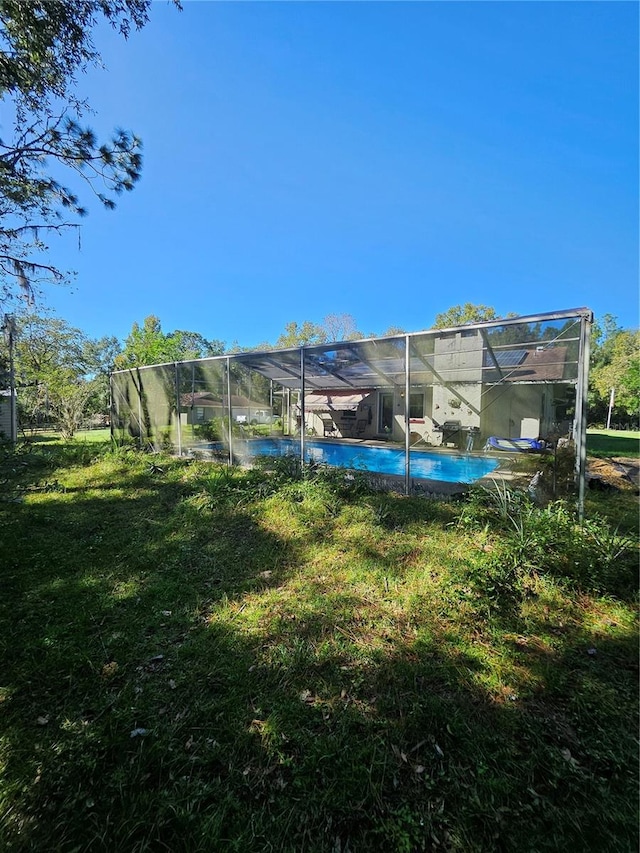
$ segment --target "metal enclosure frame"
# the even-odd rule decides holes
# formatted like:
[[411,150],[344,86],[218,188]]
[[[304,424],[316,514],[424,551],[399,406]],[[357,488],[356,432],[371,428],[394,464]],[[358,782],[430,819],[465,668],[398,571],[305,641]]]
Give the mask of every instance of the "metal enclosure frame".
[[[319,410],[332,419],[340,438],[355,437],[389,439],[405,447],[404,491],[411,492],[411,452],[416,442],[448,438],[447,424],[459,424],[460,437],[467,434],[467,451],[473,447],[473,435],[520,431],[548,429],[558,411],[568,408],[566,388],[573,388],[575,407],[568,429],[576,448],[575,475],[580,516],[583,512],[586,474],[586,421],[590,333],[594,314],[586,307],[383,337],[336,342],[269,351],[250,351],[190,361],[137,367],[111,374],[111,431],[123,430],[154,447],[170,446],[180,455],[191,450],[196,430],[215,423],[232,464],[239,429],[251,423],[272,423],[277,412],[282,436],[298,435],[300,461],[305,465],[307,437],[319,429]],[[391,409],[382,416],[382,394],[391,397]],[[380,433],[384,417],[386,435]],[[446,417],[444,426],[435,418]]]

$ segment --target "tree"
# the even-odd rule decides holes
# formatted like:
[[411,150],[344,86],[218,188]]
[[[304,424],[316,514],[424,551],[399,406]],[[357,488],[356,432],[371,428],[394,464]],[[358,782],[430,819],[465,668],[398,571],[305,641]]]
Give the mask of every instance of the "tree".
[[40,283],[65,280],[68,276],[46,257],[48,239],[78,225],[77,218],[87,213],[74,189],[54,176],[62,173],[84,188],[107,208],[115,207],[114,197],[133,188],[141,174],[141,140],[129,131],[117,130],[109,141],[99,142],[93,131],[80,122],[90,106],[75,93],[77,76],[100,61],[90,34],[103,17],[126,38],[146,24],[151,0],[55,0],[0,0],[0,97],[5,115],[0,153],[0,299],[7,302],[21,293],[31,295]]
[[614,406],[613,414],[616,421],[627,426],[638,423],[640,400],[640,332],[636,329],[624,329],[619,325],[617,317],[611,314],[606,314],[593,323],[591,338],[589,389],[589,421],[595,424],[603,424],[607,421],[611,389],[615,387]]
[[439,329],[463,325],[469,323],[473,323],[500,319],[494,308],[489,306],[466,303],[463,305],[458,305],[454,306],[442,313],[437,314],[432,328]]
[[123,351],[116,356],[115,363],[116,368],[120,369],[151,364],[157,364],[175,360],[176,349],[174,345],[162,331],[159,318],[154,315],[149,315],[144,320],[142,326],[134,322],[132,329],[125,341]]
[[225,347],[224,342],[217,340],[208,340],[199,333],[179,330],[169,333],[163,333],[159,318],[154,315],[148,315],[141,326],[134,322],[131,332],[126,339],[124,349],[115,358],[116,369],[124,369],[139,366],[194,359],[223,354]]
[[608,363],[611,357],[611,353],[616,336],[623,331],[622,327],[619,325],[617,317],[609,313],[602,316],[602,319],[596,319],[592,326],[591,339],[591,351],[590,364],[592,370],[600,367]]
[[286,324],[284,331],[279,337],[274,345],[276,349],[305,346],[316,344],[321,344],[327,342],[327,333],[321,326],[309,321],[305,321],[299,326],[297,322],[293,321]]
[[85,363],[89,365],[94,373],[108,376],[114,369],[117,356],[121,349],[120,341],[114,336],[105,336],[97,340],[85,339],[84,346],[84,355]]
[[115,336],[106,336],[96,340],[86,339],[84,345],[84,360],[93,378],[91,396],[88,402],[88,409],[91,414],[100,414],[106,417],[109,413],[110,405],[110,385],[109,378],[110,374],[115,368],[116,358],[121,349],[121,344]]
[[58,318],[27,313],[17,316],[17,332],[15,348],[15,367],[20,419],[23,423],[55,422],[61,430],[64,437],[70,438],[92,413],[105,410],[108,386],[104,376],[113,352],[114,338],[105,338],[100,341],[91,341],[78,329]]
[[62,370],[56,375],[55,380],[48,385],[48,398],[53,416],[63,438],[71,439],[78,430],[84,426],[90,412],[90,402],[95,396],[96,389],[92,381],[81,381],[74,374],[72,370]]
[[275,343],[275,349],[284,348],[306,346],[349,340],[356,340],[361,339],[365,336],[357,329],[355,318],[349,314],[329,314],[323,318],[322,323],[318,324],[311,321],[305,321],[300,325],[295,321],[287,323],[284,330]]
[[326,339],[331,342],[336,341],[358,340],[364,337],[362,333],[357,329],[355,318],[349,314],[329,314],[322,320],[322,327],[326,334]]
[[225,342],[218,339],[209,340],[205,338],[199,333],[190,331],[177,330],[168,336],[176,342],[179,351],[181,355],[179,360],[185,360],[198,359],[220,355],[225,352]]
[[[406,334],[406,330],[396,325],[392,324],[385,330],[379,335],[382,337],[390,337],[398,335]],[[375,334],[370,336],[375,337]]]
[[637,420],[640,408],[640,331],[609,327],[609,332],[605,334],[601,344],[596,346],[594,360],[592,364],[590,381],[592,393],[591,401],[592,419],[595,410],[599,411],[600,419],[604,420],[602,414],[608,407],[610,391],[615,387],[615,412],[618,420],[628,421],[631,417]]

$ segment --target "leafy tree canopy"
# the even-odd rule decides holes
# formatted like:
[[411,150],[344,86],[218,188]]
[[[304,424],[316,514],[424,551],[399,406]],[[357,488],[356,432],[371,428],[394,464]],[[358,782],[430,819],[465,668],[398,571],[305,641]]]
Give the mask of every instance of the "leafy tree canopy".
[[606,315],[603,334],[596,340],[590,378],[592,393],[592,405],[601,409],[607,406],[611,389],[615,389],[615,409],[618,417],[630,416],[637,419],[640,408],[640,330],[624,330],[615,324],[615,318]]
[[131,332],[126,339],[123,351],[116,356],[115,365],[118,370],[139,366],[194,359],[223,354],[225,347],[224,342],[217,340],[208,340],[199,333],[179,330],[169,333],[163,332],[159,318],[150,314],[144,320],[142,326],[134,322]]
[[225,342],[218,339],[207,339],[198,332],[180,330],[176,330],[168,336],[175,342],[179,352],[181,353],[179,360],[197,359],[220,355],[225,352]]
[[323,318],[323,322],[319,324],[309,321],[305,321],[300,324],[294,321],[287,323],[284,330],[274,344],[275,349],[283,348],[305,346],[348,340],[362,339],[363,335],[357,328],[355,319],[351,314],[342,314],[330,314]]
[[437,314],[432,328],[447,328],[471,323],[487,321],[499,319],[499,316],[494,308],[480,304],[467,303],[454,306],[444,312]]
[[119,345],[113,336],[92,341],[81,331],[61,319],[28,312],[16,317],[15,372],[21,423],[55,422],[66,437],[71,437],[91,413],[106,413],[108,406],[108,373],[112,368],[114,357]]
[[0,0],[0,97],[4,116],[0,149],[0,300],[7,302],[21,293],[31,295],[40,283],[65,280],[68,276],[47,258],[48,238],[78,225],[77,219],[87,213],[75,189],[52,175],[66,174],[70,182],[82,187],[109,209],[115,206],[114,197],[133,188],[140,176],[142,164],[141,140],[128,130],[116,130],[109,141],[99,141],[92,130],[80,122],[90,106],[76,92],[77,75],[100,61],[92,39],[92,29],[104,18],[125,37],[147,23],[150,0]]
[[600,319],[596,319],[592,326],[591,341],[591,363],[592,369],[609,362],[614,342],[619,332],[623,331],[622,327],[619,325],[617,317],[611,314],[606,314]]
[[[379,335],[383,337],[390,337],[392,336],[406,334],[406,330],[398,325],[392,324]],[[376,335],[371,334],[371,337],[375,337]]]
[[299,325],[296,321],[291,321],[285,325],[284,331],[280,335],[274,344],[276,349],[311,345],[325,343],[327,339],[326,332],[321,326],[310,321],[305,321]]

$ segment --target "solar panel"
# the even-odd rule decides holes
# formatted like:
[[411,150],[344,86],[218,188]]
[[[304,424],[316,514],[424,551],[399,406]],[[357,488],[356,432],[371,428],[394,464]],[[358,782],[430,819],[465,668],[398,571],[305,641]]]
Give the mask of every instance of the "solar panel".
[[524,350],[505,350],[496,352],[495,354],[497,362],[500,367],[513,367],[518,366],[523,363],[529,351]]

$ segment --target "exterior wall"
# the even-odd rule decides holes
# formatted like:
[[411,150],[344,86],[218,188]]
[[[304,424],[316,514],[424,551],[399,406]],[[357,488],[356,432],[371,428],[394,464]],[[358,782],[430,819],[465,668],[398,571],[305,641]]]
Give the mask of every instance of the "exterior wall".
[[431,417],[439,424],[452,420],[459,420],[462,427],[480,428],[481,424],[482,398],[482,386],[478,384],[466,384],[456,383],[449,386],[438,386],[433,389],[433,407]]
[[469,382],[475,383],[481,381],[484,349],[481,335],[478,330],[461,330],[456,332],[448,333],[436,338],[434,342],[434,353],[432,357],[433,366],[435,370],[446,383],[455,371],[456,382],[463,384]]
[[[479,429],[483,439],[489,436],[534,438],[547,436],[555,432],[565,432],[569,428],[567,420],[560,420],[556,408],[556,403],[564,400],[566,386],[556,386],[551,384],[498,386],[466,385],[458,383],[448,386],[424,387],[412,387],[412,393],[424,393],[424,418],[410,420],[411,443],[415,444],[419,440],[434,446],[442,445],[442,432],[437,426],[447,421],[458,420],[463,430]],[[396,390],[394,396],[392,433],[384,436],[399,443],[404,440],[405,418],[404,392]],[[379,395],[372,429],[381,437],[377,429],[380,401]]]
[[[223,416],[223,407],[203,406],[193,406],[183,407],[181,411],[181,422],[193,425],[200,425],[209,422],[215,418],[219,418]],[[202,417],[199,416],[202,411]]]
[[[433,362],[436,374],[431,415],[431,443],[439,446],[442,442],[442,433],[434,426],[434,422],[439,425],[451,420],[460,421],[462,428],[480,428],[482,401],[482,369],[484,353],[483,341],[479,330],[461,330],[435,339]],[[456,382],[447,382],[455,374]]]
[[[411,394],[424,394],[423,418],[410,418],[411,444],[421,441],[438,447],[442,442],[442,433],[438,426],[449,420],[459,420],[463,428],[479,428],[481,419],[482,386],[477,385],[464,385],[456,384],[449,387],[415,386],[411,387]],[[405,399],[404,392],[397,389],[394,393],[392,433],[386,434],[378,430],[382,393],[391,393],[387,391],[377,392],[377,404],[375,408],[375,416],[371,428],[374,434],[370,437],[386,438],[397,442],[404,441],[405,429]]]
[[496,436],[508,438],[537,438],[549,431],[551,421],[549,408],[546,402],[550,398],[553,386],[537,385],[515,385],[510,387],[498,386],[486,388],[483,397],[483,411],[481,429],[483,436]]

